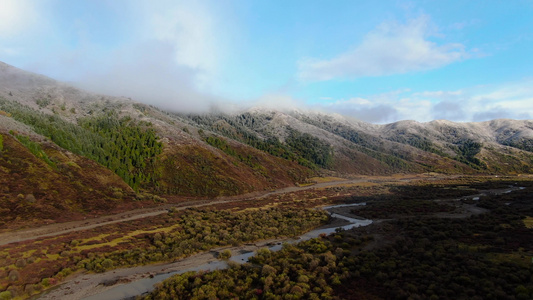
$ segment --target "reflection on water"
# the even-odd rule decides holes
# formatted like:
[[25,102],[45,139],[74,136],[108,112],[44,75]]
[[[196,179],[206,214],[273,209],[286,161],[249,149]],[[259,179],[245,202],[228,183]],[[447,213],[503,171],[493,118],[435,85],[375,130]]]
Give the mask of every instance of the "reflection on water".
[[[228,264],[224,261],[215,261],[195,267],[167,273],[155,275],[153,278],[146,278],[129,283],[117,286],[102,293],[85,298],[85,300],[106,300],[129,299],[150,291],[154,288],[154,285],[174,275],[192,271],[212,271],[227,268]],[[345,220],[351,223],[350,224],[338,227],[313,230],[302,235],[295,239],[290,239],[283,242],[286,243],[296,243],[318,237],[322,234],[328,235],[335,232],[339,228],[347,230],[357,227],[370,225],[373,221],[368,219],[362,220],[348,217],[335,213],[331,213],[331,217]],[[239,255],[231,256],[230,261],[237,263],[243,263],[248,262],[249,258],[253,256],[256,252],[248,252]],[[356,204],[347,204],[323,207],[323,209],[327,210],[335,208],[366,205],[366,203],[360,203]],[[271,251],[278,251],[282,249],[282,245],[278,244],[267,248]]]
[[346,207],[357,206],[365,206],[366,204],[366,202],[362,202],[364,203],[345,204],[329,206],[325,206],[321,208],[327,210],[329,209],[336,208]]

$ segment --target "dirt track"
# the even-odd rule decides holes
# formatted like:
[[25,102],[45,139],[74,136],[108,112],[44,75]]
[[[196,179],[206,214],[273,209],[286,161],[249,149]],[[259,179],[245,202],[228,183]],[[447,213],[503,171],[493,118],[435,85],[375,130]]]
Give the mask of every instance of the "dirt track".
[[341,180],[318,183],[307,186],[299,186],[283,188],[278,190],[265,192],[261,194],[252,194],[222,199],[191,201],[175,204],[165,204],[158,207],[154,207],[134,210],[122,213],[78,221],[46,225],[41,227],[1,233],[0,236],[0,246],[12,243],[59,235],[82,230],[90,229],[111,224],[154,216],[161,214],[167,213],[170,208],[183,209],[201,207],[216,204],[233,202],[238,201],[247,201],[274,195],[294,192],[312,189],[330,187],[343,184],[353,184],[366,182],[387,181],[400,181],[404,182],[419,179],[428,179],[426,178],[415,177],[396,179],[387,176],[386,178],[365,178]]

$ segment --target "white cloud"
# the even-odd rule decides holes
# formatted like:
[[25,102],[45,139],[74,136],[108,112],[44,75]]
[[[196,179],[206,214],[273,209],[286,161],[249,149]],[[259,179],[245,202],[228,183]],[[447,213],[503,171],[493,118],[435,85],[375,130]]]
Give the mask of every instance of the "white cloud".
[[415,99],[430,99],[433,103],[432,109],[429,113],[432,119],[447,119],[455,121],[484,121],[499,118],[528,119],[533,118],[533,80],[527,79],[522,81],[490,86],[480,86],[472,87],[456,91],[438,93],[433,96],[422,96],[424,93],[413,95]]
[[30,27],[35,24],[36,20],[38,17],[35,6],[31,1],[25,0],[0,0],[0,37],[7,38],[16,36]]
[[218,23],[220,21],[216,19],[217,14],[211,11],[211,6],[206,5],[205,1],[201,2],[181,1],[166,1],[163,6],[158,6],[156,10],[154,4],[150,1],[144,3],[143,7],[146,29],[145,34],[150,38],[172,44],[175,50],[174,57],[174,62],[180,65],[188,67],[197,71],[198,83],[200,86],[205,84],[216,75],[223,50],[223,43],[221,37],[225,35]]
[[[34,40],[38,39],[40,34],[48,29],[46,19],[42,18],[40,11],[42,8],[42,2],[27,0],[0,0],[0,51],[1,59],[5,59],[11,57],[15,57],[23,55],[29,47],[24,45],[26,40]],[[36,47],[32,45],[31,48]]]
[[478,86],[455,91],[434,91],[412,92],[408,90],[403,90],[361,98],[342,99],[317,105],[325,110],[355,117],[360,120],[375,123],[387,123],[402,120],[415,120],[423,122],[439,119],[444,119],[454,121],[484,121],[501,118],[522,119],[533,119],[533,79],[518,81],[496,86]]
[[85,73],[79,80],[78,85],[83,88],[105,94],[129,97],[170,110],[186,112],[196,112],[208,110],[218,99],[206,93],[199,92],[196,86],[195,78],[198,71],[191,68],[171,63],[176,52],[173,44],[160,41],[147,41],[119,49],[113,52],[108,59],[103,62],[103,66]]
[[431,106],[430,112],[434,119],[443,119],[455,121],[460,121],[467,117],[465,110],[469,109],[463,105],[463,103],[456,101],[443,100]]
[[[529,79],[518,83],[514,83],[505,85],[499,88],[489,92],[479,94],[473,97],[473,100],[477,101],[492,102],[494,101],[497,102],[501,101],[503,99],[511,100],[512,99],[521,99],[525,96],[529,96],[533,95],[533,85],[530,83],[533,83],[533,79]],[[528,82],[529,84],[523,84]]]
[[305,104],[301,100],[293,98],[283,93],[270,93],[264,95],[256,100],[252,101],[250,105],[270,109],[283,111],[297,110],[305,108]]
[[492,119],[496,116],[500,118],[527,119],[533,119],[533,79],[528,79],[518,82],[510,83],[491,89],[485,89],[477,93],[472,95],[468,102],[469,107],[473,112],[473,120],[482,121]]
[[304,59],[299,62],[299,78],[303,80],[314,81],[328,80],[340,78],[351,78],[397,74],[434,69],[468,57],[468,54],[462,44],[456,43],[440,45],[429,40],[428,36],[435,36],[436,32],[430,25],[429,17],[421,16],[406,23],[388,22],[382,24],[366,35],[361,44],[354,49],[328,60],[310,59]]
[[337,101],[336,103],[338,104],[343,103],[343,104],[360,105],[369,105],[372,103],[368,100],[363,98],[356,97],[358,98],[352,98],[348,100],[340,102]]
[[366,122],[377,123],[386,123],[395,121],[397,118],[398,112],[396,108],[390,105],[378,103],[373,103],[369,100],[359,98],[357,102],[352,99],[346,100],[341,100],[322,106],[322,109],[328,112],[338,113],[342,115],[353,117]]
[[458,90],[460,91],[426,91],[418,93],[414,93],[413,96],[422,97],[441,98],[446,98],[451,97],[458,96],[462,94],[462,91]]
[[458,22],[451,24],[448,27],[449,29],[459,31],[463,30],[468,27],[479,25],[481,22],[481,20],[479,19],[471,19],[467,21]]
[[20,52],[21,51],[15,48],[8,47],[4,47],[0,46],[0,55],[13,56],[15,56],[19,54]]
[[[230,29],[220,23],[228,22],[225,11],[231,8],[229,4],[223,7],[212,1],[160,0],[156,2],[147,0],[101,1],[89,3],[78,2],[96,11],[105,11],[101,18],[95,18],[92,14],[75,12],[71,15],[57,8],[63,4],[59,1],[0,0],[0,14],[4,13],[4,3],[9,4],[9,11],[18,17],[8,23],[14,24],[32,17],[39,21],[39,26],[30,26],[24,29],[24,36],[6,39],[0,34],[0,54],[10,55],[12,59],[7,62],[31,71],[47,75],[60,80],[72,82],[78,86],[94,92],[127,97],[173,110],[196,111],[207,109],[217,101],[226,101],[210,94],[217,79],[220,65],[226,54],[225,41]],[[0,19],[0,33],[7,31],[8,21]],[[65,28],[64,22],[72,22],[72,28]],[[42,26],[52,30],[42,30]]]

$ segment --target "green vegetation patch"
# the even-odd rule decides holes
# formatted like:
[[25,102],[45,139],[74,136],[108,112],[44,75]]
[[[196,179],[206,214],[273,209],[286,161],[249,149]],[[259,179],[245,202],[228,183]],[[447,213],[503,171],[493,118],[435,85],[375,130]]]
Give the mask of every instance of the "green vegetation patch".
[[[309,134],[299,132],[288,127],[289,135],[284,144],[277,138],[267,133],[263,133],[265,138],[261,138],[251,129],[256,129],[260,131],[259,127],[262,122],[269,119],[260,120],[248,113],[245,113],[237,116],[221,116],[215,117],[204,115],[194,115],[182,116],[187,118],[201,126],[205,126],[210,129],[224,136],[241,142],[272,155],[296,162],[303,166],[313,169],[318,167],[327,168],[331,166],[333,159],[333,152],[331,146],[327,143]],[[205,137],[206,142],[230,155],[235,156],[234,151],[218,137]],[[244,158],[245,163],[247,158],[241,157],[240,159]]]
[[75,153],[89,158],[105,166],[123,178],[126,183],[136,190],[140,188],[156,185],[158,174],[154,166],[157,155],[162,152],[162,145],[158,140],[157,136],[149,123],[138,122],[129,118],[119,118],[116,113],[110,112],[100,116],[86,118],[79,121],[80,125],[68,122],[56,115],[48,115],[18,103],[0,97],[0,109],[10,113],[14,119],[32,127],[35,132],[45,136],[61,147]]
[[50,160],[50,159],[45,152],[44,152],[39,144],[31,140],[30,139],[29,137],[21,135],[16,135],[16,138],[33,154],[44,161],[49,165],[55,168],[56,166],[54,162]]
[[46,107],[51,103],[51,99],[49,98],[41,98],[36,100],[36,104],[41,108],[45,108]]
[[471,140],[463,141],[456,146],[455,151],[457,154],[456,160],[457,160],[477,169],[486,169],[486,165],[482,161],[475,157],[481,150],[484,144]]
[[286,140],[286,144],[301,158],[298,162],[303,165],[307,162],[313,163],[308,167],[313,167],[314,164],[324,168],[327,168],[331,166],[333,162],[333,151],[331,146],[327,143],[309,134],[296,131],[291,129],[289,137]]
[[[330,299],[332,295],[330,272],[338,259],[331,252],[331,243],[318,240],[303,242],[297,247],[286,244],[280,252],[273,253],[266,249],[261,249],[253,259],[254,265],[249,264],[241,265],[233,264],[230,269],[205,273],[198,273],[190,272],[172,277],[161,284],[149,295],[141,299],[168,299],[172,298],[187,299],[201,298],[210,299],[230,299],[234,298],[249,299],[274,299],[283,297],[285,299]],[[308,246],[322,250],[314,255],[303,251]]]
[[505,142],[503,144],[526,151],[531,152],[533,152],[533,139],[521,138],[519,139],[517,139]]
[[151,124],[143,122],[137,122],[128,117],[120,118],[114,113],[110,113],[97,117],[87,118],[80,121],[81,126],[100,136],[104,142],[101,146],[101,150],[96,160],[101,163],[124,179],[126,183],[136,190],[140,187],[146,187],[150,185],[157,185],[157,180],[159,175],[155,166],[156,158],[162,151],[162,145],[159,141],[155,131],[151,128]]
[[425,151],[434,153],[444,157],[448,157],[449,156],[445,153],[437,146],[433,143],[428,138],[405,132],[398,132],[395,136],[391,137],[390,140],[401,143],[406,144]]

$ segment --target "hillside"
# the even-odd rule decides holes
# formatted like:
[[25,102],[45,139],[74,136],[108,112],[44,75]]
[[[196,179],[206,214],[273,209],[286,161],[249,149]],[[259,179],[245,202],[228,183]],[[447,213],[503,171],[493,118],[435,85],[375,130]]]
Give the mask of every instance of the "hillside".
[[[436,172],[451,174],[461,173],[472,174],[511,174],[530,173],[533,156],[531,145],[533,138],[533,120],[498,120],[476,123],[457,123],[441,120],[424,123],[413,121],[402,121],[385,125],[370,124],[354,120],[338,115],[330,115],[313,112],[301,112],[297,111],[285,112],[254,109],[249,111],[223,115],[219,114],[187,115],[181,116],[194,122],[197,126],[214,131],[229,138],[253,145],[248,136],[265,140],[274,139],[289,145],[294,144],[296,139],[307,137],[316,145],[312,149],[320,149],[322,145],[331,146],[331,156],[318,154],[308,158],[323,168],[347,174],[378,174]],[[307,151],[309,147],[301,147]],[[326,164],[319,163],[326,160]]]
[[335,174],[343,176],[433,172],[449,174],[512,174],[531,173],[533,164],[533,120],[499,120],[477,123],[455,123],[442,120],[425,123],[405,121],[384,125],[369,124],[341,116],[301,111],[275,111],[258,108],[230,113],[215,112],[200,114],[169,112],[125,98],[93,94],[43,76],[27,72],[0,62],[0,163],[1,169],[0,209],[6,217],[1,226],[5,228],[28,219],[58,221],[106,212],[124,210],[180,197],[198,198],[239,195],[295,185],[317,174]]

